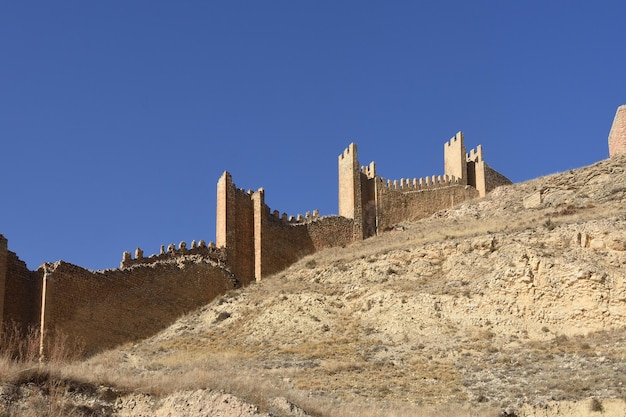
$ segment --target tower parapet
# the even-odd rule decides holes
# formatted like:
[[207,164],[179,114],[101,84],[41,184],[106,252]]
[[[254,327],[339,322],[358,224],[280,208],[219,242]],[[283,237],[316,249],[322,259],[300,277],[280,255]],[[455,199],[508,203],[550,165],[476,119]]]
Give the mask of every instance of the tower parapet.
[[461,184],[467,184],[467,154],[464,142],[464,137],[463,133],[459,131],[457,134],[444,144],[444,174],[458,179]]

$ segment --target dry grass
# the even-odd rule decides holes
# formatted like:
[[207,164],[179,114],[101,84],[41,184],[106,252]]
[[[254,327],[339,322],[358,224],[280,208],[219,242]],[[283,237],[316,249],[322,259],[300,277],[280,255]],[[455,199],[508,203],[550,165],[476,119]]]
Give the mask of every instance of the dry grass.
[[23,329],[14,322],[4,327],[0,334],[0,383],[4,387],[4,391],[17,397],[21,395],[17,387],[22,386],[30,386],[28,397],[23,402],[22,406],[16,406],[17,402],[10,401],[4,404],[0,411],[6,415],[27,417],[36,416],[75,416],[82,415],[66,398],[65,393],[77,385],[83,383],[78,380],[67,379],[63,375],[63,369],[81,355],[76,346],[70,346],[67,342],[67,338],[61,335],[49,338],[49,342],[44,348],[48,354],[46,360],[40,357],[40,338],[39,331],[33,328]]
[[[236,358],[229,354],[223,356],[215,354],[209,359],[199,359],[192,355],[179,353],[161,362],[170,364],[166,372],[156,372],[144,375],[125,376],[102,373],[92,376],[101,383],[115,381],[116,387],[120,389],[144,392],[161,398],[178,391],[204,389],[219,390],[231,393],[277,416],[285,415],[284,410],[276,409],[272,402],[273,398],[285,398],[312,416],[396,416],[400,417],[420,415],[435,416],[447,416],[451,413],[460,417],[481,416],[498,416],[498,410],[489,406],[468,407],[460,404],[440,405],[422,405],[409,401],[387,400],[389,390],[396,387],[389,387],[389,380],[399,377],[393,370],[380,368],[378,373],[363,369],[363,381],[355,380],[354,376],[359,370],[359,365],[336,363],[334,365],[326,364],[320,374],[320,378],[316,379],[315,374],[308,374],[306,388],[298,387],[297,371],[280,369],[258,369],[232,365],[241,362],[241,358]],[[329,387],[326,383],[325,374],[337,377],[343,376],[354,379],[353,385],[365,384],[365,378],[379,381],[370,381],[368,391],[361,394],[371,398],[365,402],[361,399],[349,400],[339,399],[319,393],[324,392],[332,392],[333,387]],[[79,366],[71,372],[94,371],[93,367],[83,368]]]

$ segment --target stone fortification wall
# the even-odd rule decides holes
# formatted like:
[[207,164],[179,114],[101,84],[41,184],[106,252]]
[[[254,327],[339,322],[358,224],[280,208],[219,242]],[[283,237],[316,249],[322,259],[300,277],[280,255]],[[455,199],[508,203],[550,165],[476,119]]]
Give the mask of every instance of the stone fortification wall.
[[335,247],[347,244],[353,241],[354,224],[353,220],[338,216],[320,217],[317,211],[305,214],[307,216],[289,217],[286,213],[281,216],[278,211],[271,212],[270,208],[264,204],[264,195],[262,191],[256,195],[257,206],[255,210],[255,272],[257,279],[281,271],[303,257],[325,248]]
[[217,296],[237,287],[237,282],[226,269],[196,255],[178,258],[170,262],[162,262],[149,265],[139,265],[129,268],[93,272],[64,262],[46,265],[45,291],[43,322],[47,338],[59,332],[71,338],[70,343],[77,341],[83,344],[88,354],[126,342],[148,337],[165,328],[182,315],[207,303]]
[[237,188],[229,172],[224,172],[217,184],[216,243],[192,242],[189,249],[184,241],[176,248],[172,243],[158,254],[145,257],[141,249],[136,249],[134,259],[130,252],[124,252],[120,269],[94,272],[63,262],[45,265],[33,273],[12,253],[8,251],[6,239],[0,236],[0,310],[3,322],[14,320],[25,325],[41,324],[45,338],[58,332],[73,338],[80,338],[89,353],[125,342],[150,336],[170,324],[179,316],[208,302],[221,293],[281,271],[301,258],[322,249],[340,246],[372,236],[401,222],[417,220],[464,201],[484,194],[499,185],[511,182],[484,163],[480,146],[466,154],[463,135],[460,131],[444,145],[444,175],[408,180],[389,181],[377,175],[375,162],[361,169],[357,156],[357,146],[351,143],[338,158],[339,178],[339,216],[320,217],[317,213],[294,217],[271,210],[265,203],[264,190],[248,191]]
[[40,304],[42,293],[42,279],[43,275],[41,271],[29,271],[25,263],[20,260],[14,252],[8,252],[8,262],[7,277],[5,287],[5,296],[3,318],[20,324],[24,330],[30,326],[37,327],[40,317]]
[[414,221],[427,217],[443,209],[451,207],[459,203],[472,198],[478,197],[478,191],[473,187],[465,185],[460,185],[452,181],[423,188],[413,186],[401,188],[396,181],[392,187],[381,179],[377,179],[379,186],[377,186],[377,214],[376,221],[378,230],[384,231],[401,222]]
[[324,248],[342,245],[354,241],[354,220],[336,216],[320,217],[317,211],[304,215],[292,216],[272,210],[265,204],[265,194],[262,188],[257,191],[245,191],[236,187],[229,172],[225,172],[218,182],[218,199],[216,245],[225,251],[225,263],[233,272],[243,285],[282,270],[302,257]]
[[609,135],[608,141],[609,149],[609,155],[612,156],[622,153],[626,153],[626,105],[618,107]]
[[513,184],[512,182],[502,174],[491,168],[488,164],[484,163],[485,192],[488,193],[500,186]]
[[466,153],[463,132],[459,132],[444,144],[444,175],[409,180],[405,179],[390,181],[377,175],[375,163],[359,168],[356,145],[352,144],[339,156],[339,209],[340,215],[353,219],[355,223],[355,239],[363,239],[385,230],[400,222],[417,220],[431,215],[438,211],[472,198],[483,196],[497,186],[511,183],[508,179],[491,168],[484,162],[482,145]]
[[37,327],[40,319],[40,304],[42,293],[42,271],[30,271],[24,262],[20,260],[16,254],[8,250],[8,241],[0,234],[0,293],[1,297],[0,304],[1,321],[3,325],[17,324],[24,332],[29,326]]

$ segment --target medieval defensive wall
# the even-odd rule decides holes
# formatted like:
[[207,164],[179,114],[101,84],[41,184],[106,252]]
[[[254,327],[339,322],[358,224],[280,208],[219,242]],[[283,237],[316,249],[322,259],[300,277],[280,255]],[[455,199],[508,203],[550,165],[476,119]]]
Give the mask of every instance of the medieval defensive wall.
[[14,322],[24,329],[33,327],[41,331],[41,352],[44,356],[48,339],[61,334],[82,345],[88,354],[126,342],[147,337],[166,327],[183,314],[207,303],[220,294],[283,270],[304,256],[326,248],[341,246],[379,234],[400,222],[417,220],[470,199],[481,197],[498,186],[512,183],[484,162],[482,146],[466,151],[463,134],[459,132],[444,144],[444,173],[421,178],[389,180],[378,175],[374,161],[364,167],[359,163],[356,144],[351,144],[338,156],[338,215],[322,216],[315,210],[302,215],[291,216],[272,209],[265,204],[265,190],[247,191],[236,186],[230,173],[225,171],[217,182],[216,243],[203,241],[162,246],[159,254],[147,256],[138,248],[133,255],[125,251],[119,268],[97,271],[91,271],[62,261],[44,264],[35,271],[29,271],[16,255],[8,250],[7,240],[0,235],[0,320],[4,326]]

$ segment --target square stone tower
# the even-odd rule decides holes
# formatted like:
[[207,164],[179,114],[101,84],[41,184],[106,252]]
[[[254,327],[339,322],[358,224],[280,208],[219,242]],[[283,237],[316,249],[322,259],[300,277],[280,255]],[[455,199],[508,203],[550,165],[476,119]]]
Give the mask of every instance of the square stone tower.
[[363,239],[363,209],[362,186],[360,166],[357,156],[357,149],[356,144],[351,143],[338,158],[339,183],[338,200],[339,215],[354,220],[354,230],[355,238],[359,239]]
[[467,154],[464,142],[464,137],[462,132],[458,132],[454,137],[444,144],[444,174],[457,179],[460,184],[468,185],[467,170]]

